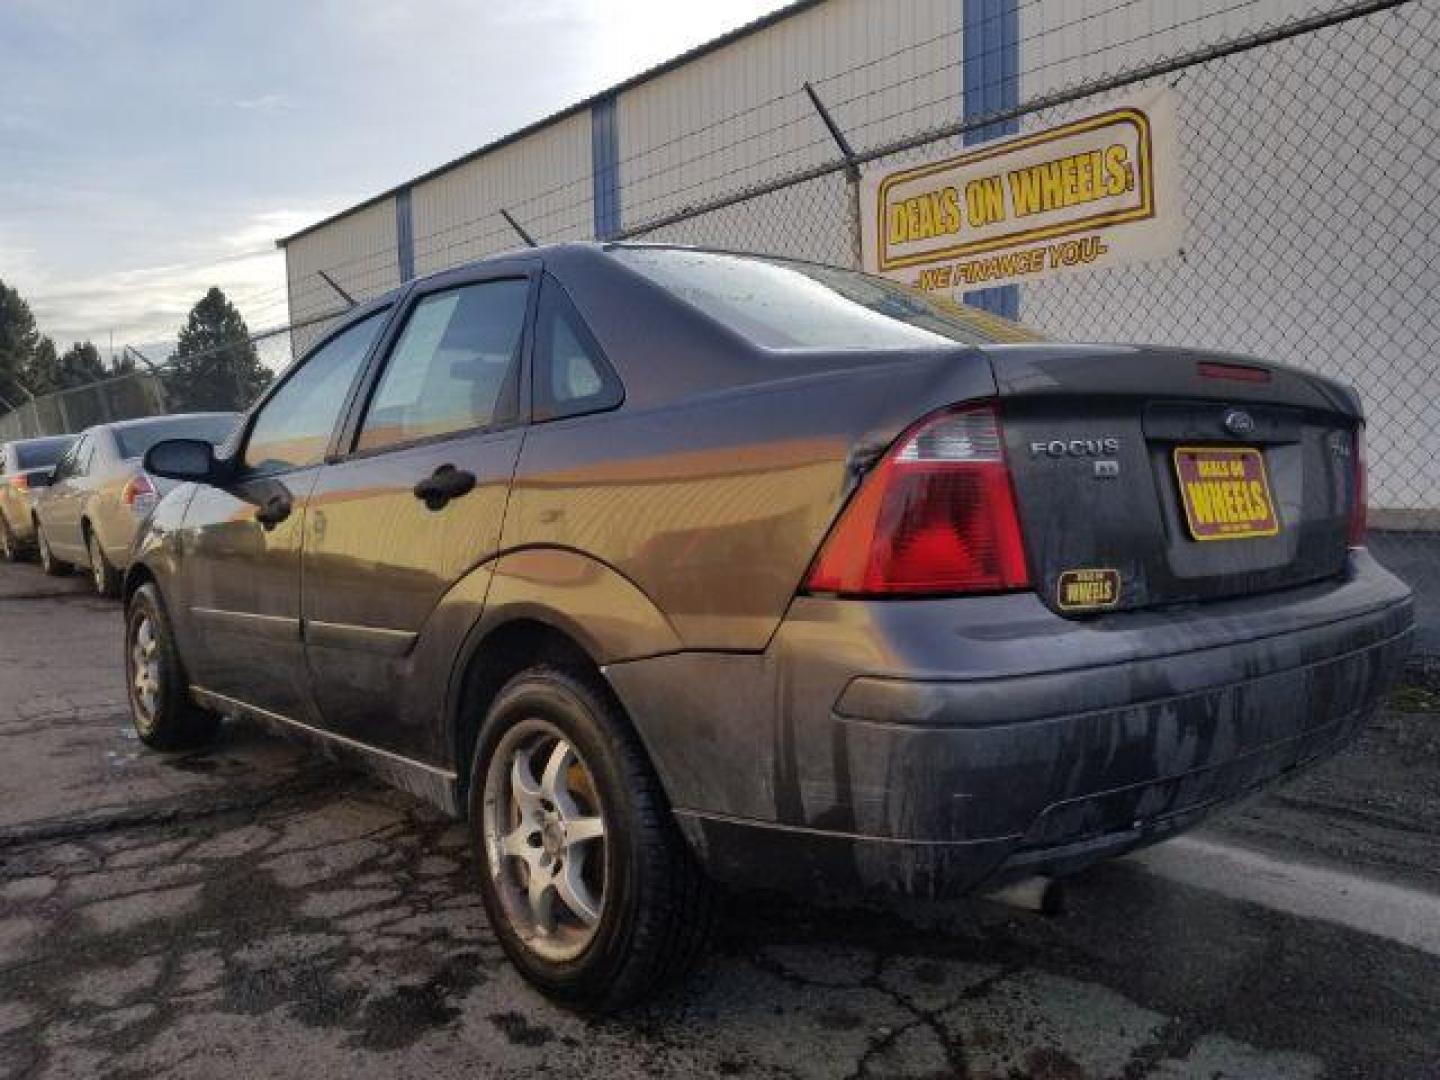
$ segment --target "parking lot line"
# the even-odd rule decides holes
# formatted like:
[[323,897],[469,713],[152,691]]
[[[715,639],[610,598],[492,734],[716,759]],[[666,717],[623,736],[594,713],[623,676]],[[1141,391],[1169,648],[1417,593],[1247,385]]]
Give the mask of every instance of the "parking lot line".
[[1195,837],[1180,837],[1130,857],[1149,871],[1170,880],[1304,918],[1335,923],[1440,957],[1440,895],[1311,864],[1281,859],[1246,848]]

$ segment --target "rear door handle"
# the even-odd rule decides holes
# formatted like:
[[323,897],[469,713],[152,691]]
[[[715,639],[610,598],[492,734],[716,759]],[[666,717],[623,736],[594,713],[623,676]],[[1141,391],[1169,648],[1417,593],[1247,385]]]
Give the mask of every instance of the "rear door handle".
[[256,512],[255,518],[267,531],[272,529],[289,517],[292,511],[292,501],[288,496],[276,493],[270,496]]
[[413,490],[415,497],[423,501],[429,510],[436,511],[442,509],[453,499],[463,497],[476,487],[476,478],[472,472],[459,469],[447,463],[438,467],[431,476],[417,483]]

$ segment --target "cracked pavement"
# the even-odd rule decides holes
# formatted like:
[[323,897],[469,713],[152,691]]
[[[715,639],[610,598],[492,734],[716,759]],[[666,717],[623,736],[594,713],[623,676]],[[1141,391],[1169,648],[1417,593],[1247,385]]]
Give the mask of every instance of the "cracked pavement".
[[[1198,844],[1099,867],[1071,881],[1067,914],[1048,918],[980,900],[946,904],[808,905],[777,897],[731,897],[713,955],[688,983],[647,1007],[601,1022],[568,1015],[531,992],[505,962],[474,892],[466,831],[416,800],[249,725],[227,723],[215,747],[172,756],[148,752],[131,736],[121,687],[119,607],[86,595],[83,579],[45,579],[32,567],[0,566],[0,747],[7,777],[0,791],[0,1077],[422,1076],[799,1077],[1440,1077],[1440,952],[1426,935],[1440,899],[1440,697],[1418,676],[1350,753],[1200,832]],[[1239,874],[1208,871],[1208,851],[1252,859]],[[1307,894],[1320,872],[1339,882],[1334,906]]]

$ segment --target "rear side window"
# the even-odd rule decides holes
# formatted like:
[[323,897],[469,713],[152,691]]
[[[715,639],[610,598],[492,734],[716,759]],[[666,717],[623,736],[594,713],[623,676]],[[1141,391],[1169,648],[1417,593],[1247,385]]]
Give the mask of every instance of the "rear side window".
[[888,280],[848,270],[814,264],[692,250],[618,246],[609,250],[623,263],[756,344],[770,349],[873,349],[932,347],[958,342],[964,344],[1041,340],[1040,336],[1017,323],[941,298],[931,297]]
[[385,319],[381,311],[345,330],[303,361],[261,408],[253,423],[243,456],[244,466],[252,472],[273,473],[320,463],[352,385]]
[[61,437],[14,445],[5,463],[5,469],[18,470],[42,468],[54,465],[74,442],[74,437]]
[[373,450],[465,430],[488,428],[514,419],[518,411],[518,366],[529,288],[528,278],[489,281],[428,294],[416,302],[390,355],[361,426],[356,449]]
[[141,458],[155,443],[169,439],[199,439],[218,445],[228,437],[238,421],[237,414],[217,414],[186,418],[113,429],[119,455],[125,459]]
[[535,350],[535,420],[544,420],[609,409],[619,405],[623,397],[621,384],[575,308],[559,284],[547,276],[543,282],[537,318]]

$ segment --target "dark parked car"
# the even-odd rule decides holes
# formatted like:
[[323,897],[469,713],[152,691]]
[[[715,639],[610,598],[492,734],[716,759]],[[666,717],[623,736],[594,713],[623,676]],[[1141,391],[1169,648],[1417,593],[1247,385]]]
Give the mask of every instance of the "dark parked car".
[[35,491],[47,481],[53,467],[75,440],[76,435],[59,435],[0,443],[0,556],[4,561],[15,562],[29,554],[34,546],[33,504]]
[[147,474],[140,464],[145,452],[154,444],[164,439],[189,438],[220,442],[236,427],[237,413],[189,413],[121,421],[85,428],[48,475],[36,479],[37,490],[32,509],[33,529],[43,570],[50,575],[66,574],[77,565],[88,567],[97,594],[110,597],[119,595],[122,573],[129,566],[131,545],[144,519],[172,482]]
[[147,744],[169,749],[208,737],[219,713],[248,715],[308,735],[472,822],[484,904],[511,959],[548,994],[592,1009],[620,1005],[687,966],[711,921],[711,883],[954,894],[1081,866],[1175,834],[1214,809],[1334,753],[1370,718],[1409,647],[1410,594],[1365,552],[1360,405],[1351,389],[1281,365],[1187,350],[1040,342],[1016,325],[853,272],[794,262],[660,247],[570,245],[507,255],[420,281],[358,309],[271,388],[222,454],[203,443],[162,442],[146,458],[152,474],[192,480],[156,507],[127,578],[127,669],[135,724]]

